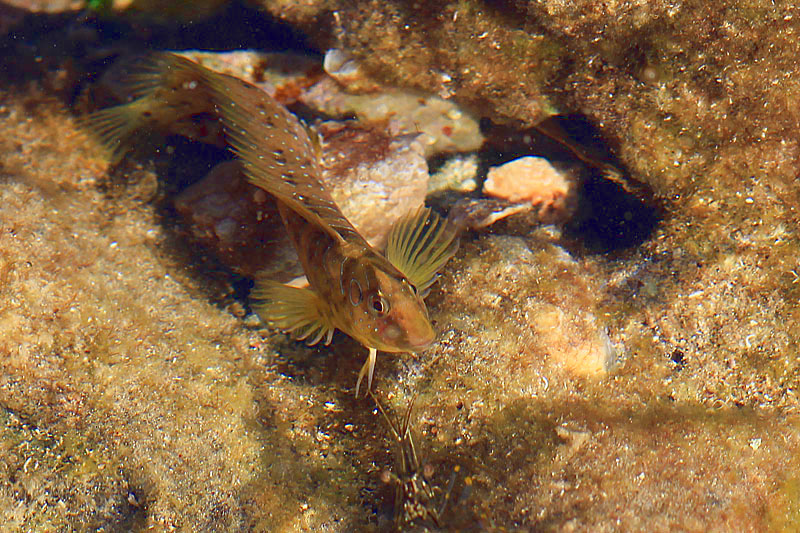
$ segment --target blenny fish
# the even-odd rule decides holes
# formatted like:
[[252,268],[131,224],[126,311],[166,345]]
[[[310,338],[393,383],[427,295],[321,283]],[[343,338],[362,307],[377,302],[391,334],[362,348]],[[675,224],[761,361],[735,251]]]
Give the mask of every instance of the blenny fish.
[[455,228],[428,208],[420,208],[397,221],[390,232],[384,254],[371,247],[345,217],[321,182],[320,151],[316,137],[290,112],[261,89],[234,77],[214,72],[178,55],[158,52],[141,61],[127,83],[133,98],[131,102],[90,114],[85,122],[118,158],[125,150],[136,133],[145,128],[167,128],[197,116],[210,114],[221,123],[226,143],[241,162],[248,180],[276,198],[281,216],[302,264],[309,286],[303,289],[258,278],[252,294],[254,309],[264,322],[312,345],[324,339],[327,345],[338,328],[370,350],[356,382],[356,397],[364,376],[370,391],[377,352],[416,352],[427,348],[436,338],[423,299],[442,267],[459,246]]

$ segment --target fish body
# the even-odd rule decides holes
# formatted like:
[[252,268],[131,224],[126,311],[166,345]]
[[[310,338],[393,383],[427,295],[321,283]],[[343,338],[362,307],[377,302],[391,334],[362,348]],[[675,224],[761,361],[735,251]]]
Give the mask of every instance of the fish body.
[[236,78],[211,71],[191,61],[171,54],[155,54],[132,79],[131,88],[137,98],[130,103],[93,114],[87,121],[100,134],[101,140],[117,154],[141,127],[163,127],[171,120],[193,114],[213,112],[223,126],[225,140],[242,163],[247,180],[274,196],[307,278],[309,288],[290,287],[267,280],[256,280],[253,307],[265,322],[314,344],[325,338],[329,343],[335,329],[341,330],[369,348],[369,356],[359,375],[355,393],[366,375],[370,389],[377,351],[395,352],[420,351],[430,346],[435,337],[423,299],[437,272],[455,252],[458,243],[454,229],[427,208],[400,219],[391,230],[385,255],[371,247],[349,222],[320,181],[319,149],[307,130],[293,114],[260,89]]
[[346,333],[366,346],[388,352],[418,351],[427,347],[434,341],[434,333],[423,301],[414,288],[398,270],[360,238],[341,242],[333,238],[316,226],[281,204],[279,207],[290,236],[297,250],[310,286],[326,304],[321,312],[326,323]]

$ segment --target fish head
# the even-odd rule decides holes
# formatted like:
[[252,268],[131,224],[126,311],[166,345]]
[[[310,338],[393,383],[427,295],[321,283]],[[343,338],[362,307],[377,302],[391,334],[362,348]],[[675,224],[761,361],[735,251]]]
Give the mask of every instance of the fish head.
[[371,281],[363,288],[356,278],[351,278],[349,285],[351,309],[351,330],[347,333],[366,346],[387,352],[416,352],[426,349],[435,339],[435,334],[424,303],[414,287],[395,269],[389,265],[372,265],[367,278]]

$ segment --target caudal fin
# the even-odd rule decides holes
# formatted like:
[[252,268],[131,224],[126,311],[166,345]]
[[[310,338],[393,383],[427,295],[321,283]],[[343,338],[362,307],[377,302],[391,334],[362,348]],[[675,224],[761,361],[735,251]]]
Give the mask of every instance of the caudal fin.
[[132,145],[132,138],[140,130],[150,125],[163,126],[191,114],[198,107],[203,107],[204,70],[190,60],[168,53],[152,53],[138,59],[129,67],[130,73],[124,75],[119,85],[132,101],[128,103],[100,110],[79,119],[79,124],[92,131],[100,143],[110,152],[112,161],[119,161]]

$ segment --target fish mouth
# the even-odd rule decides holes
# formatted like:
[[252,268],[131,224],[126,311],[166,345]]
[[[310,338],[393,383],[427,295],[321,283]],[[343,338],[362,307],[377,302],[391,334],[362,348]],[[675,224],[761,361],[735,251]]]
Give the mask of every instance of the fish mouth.
[[421,340],[414,342],[409,340],[408,344],[411,351],[415,352],[422,351],[430,347],[434,340],[434,337],[424,338]]

